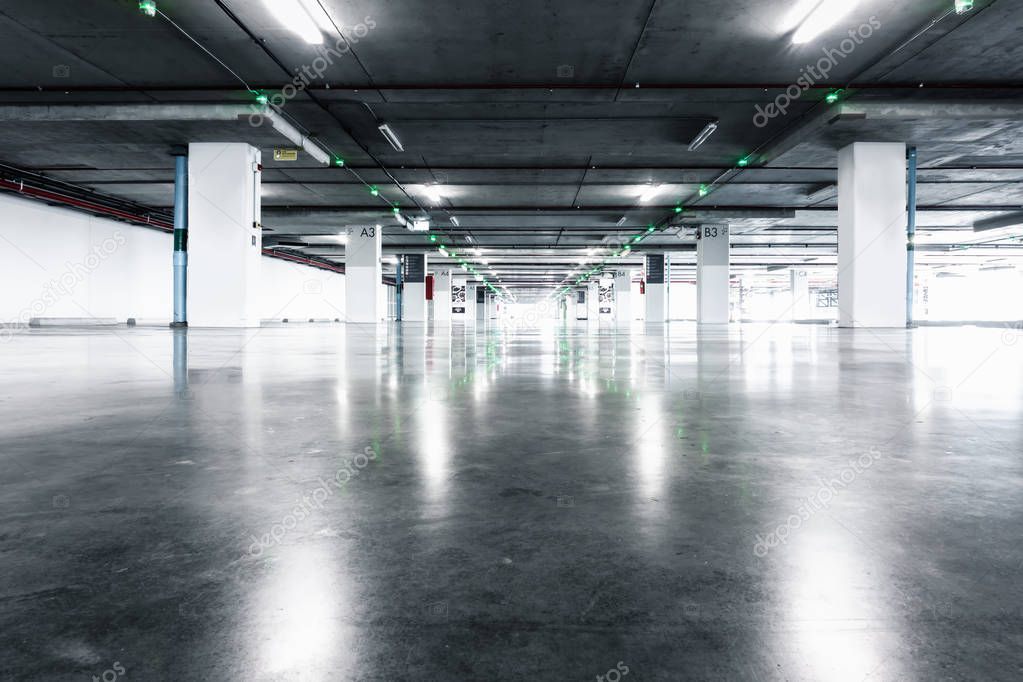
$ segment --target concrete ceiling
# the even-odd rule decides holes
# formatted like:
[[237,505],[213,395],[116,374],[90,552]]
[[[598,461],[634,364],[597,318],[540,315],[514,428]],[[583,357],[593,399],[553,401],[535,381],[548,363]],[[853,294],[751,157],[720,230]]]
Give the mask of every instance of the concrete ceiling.
[[[393,220],[387,204],[367,192],[368,183],[410,215],[429,213],[438,236],[511,284],[560,283],[585,260],[603,260],[607,239],[645,233],[648,224],[658,226],[624,261],[639,268],[643,251],[676,251],[675,269],[685,276],[692,267],[695,226],[705,223],[731,224],[737,270],[781,265],[834,266],[837,220],[834,196],[810,199],[812,192],[836,182],[837,149],[853,141],[901,141],[917,146],[920,154],[921,262],[929,266],[1023,255],[1017,239],[961,250],[952,247],[973,240],[973,221],[1023,209],[1023,113],[1023,47],[1017,38],[1023,7],[1011,0],[979,0],[971,14],[944,16],[953,0],[861,0],[833,30],[799,46],[779,25],[792,4],[789,0],[608,0],[489,2],[450,0],[387,2],[321,0],[351,47],[282,109],[286,116],[347,162],[348,169],[322,167],[305,153],[292,163],[273,161],[273,148],[292,146],[271,129],[237,121],[22,120],[17,108],[36,105],[249,104],[255,97],[245,88],[276,94],[302,66],[313,66],[318,53],[273,18],[262,0],[157,0],[166,18],[141,15],[134,0],[79,0],[72,4],[8,0],[0,8],[0,109],[0,163],[164,210],[172,204],[172,146],[193,141],[246,141],[263,149],[266,242],[343,262],[343,249],[314,239],[356,224],[383,224],[386,252],[433,248],[424,235],[407,232]],[[765,106],[856,27],[871,21],[880,26],[787,111],[761,128],[754,124],[755,105]],[[387,121],[403,140],[405,152],[394,151],[376,129],[380,121]],[[720,128],[697,152],[688,151],[689,142],[712,120]],[[656,199],[643,204],[638,197],[650,183],[668,186]],[[443,185],[445,199],[434,206],[422,191],[429,184]],[[829,106],[823,96],[844,87],[842,102]],[[751,167],[739,170],[736,161],[752,153]],[[834,117],[859,107],[867,117]],[[698,196],[702,183],[714,187],[708,196]]]

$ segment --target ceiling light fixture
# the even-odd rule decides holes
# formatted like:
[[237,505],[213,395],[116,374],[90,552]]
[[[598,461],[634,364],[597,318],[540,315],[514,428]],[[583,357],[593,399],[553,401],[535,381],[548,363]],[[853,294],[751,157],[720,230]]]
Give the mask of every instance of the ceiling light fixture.
[[410,226],[408,224],[408,229],[413,232],[429,232],[431,224],[429,218],[422,218],[414,219]]
[[627,221],[627,216],[623,216],[618,220],[616,225],[619,227],[623,226]]
[[693,139],[688,148],[690,152],[695,151],[706,142],[706,141],[718,128],[718,121],[715,120],[707,124],[703,130]]
[[423,194],[425,194],[429,200],[435,204],[439,204],[444,199],[444,195],[442,191],[442,186],[436,185],[428,185],[423,187]]
[[798,0],[793,6],[791,10],[785,16],[778,28],[783,33],[787,33],[795,29],[802,24],[813,10],[820,4],[821,0]]
[[649,185],[640,196],[640,201],[645,203],[651,200],[666,190],[667,186],[666,184],[660,184],[658,185]]
[[459,227],[460,223],[459,219],[455,216],[450,216],[450,221],[455,227]]
[[265,5],[277,20],[308,43],[314,45],[323,45],[323,35],[316,21],[312,18],[304,5],[297,0],[264,0]]
[[378,129],[395,150],[399,152],[404,152],[404,148],[400,140],[388,123],[381,123],[378,127]]
[[316,0],[300,0],[305,10],[310,17],[319,27],[323,31],[327,32],[328,34],[337,31],[334,24],[322,5]]
[[803,44],[811,41],[833,26],[851,11],[858,4],[858,0],[821,0],[800,25],[792,39],[794,44]]

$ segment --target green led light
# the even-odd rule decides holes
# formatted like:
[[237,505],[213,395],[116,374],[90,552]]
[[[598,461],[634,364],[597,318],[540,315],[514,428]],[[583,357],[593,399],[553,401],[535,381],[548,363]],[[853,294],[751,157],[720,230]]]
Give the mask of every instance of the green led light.
[[642,239],[642,235],[636,235],[638,236],[634,237],[633,242],[636,243],[640,242]]
[[703,197],[707,196],[710,192],[710,188],[706,185],[702,184],[699,189],[699,197]]
[[256,93],[256,102],[261,105],[267,105],[269,100],[268,96],[263,93]]
[[334,165],[338,167],[344,167],[345,163],[344,159],[340,157],[335,157],[334,160]]
[[840,98],[841,90],[836,90],[831,92],[826,95],[825,100],[829,104],[834,104],[838,102]]
[[655,231],[655,227],[652,225],[650,225],[647,230],[648,233],[652,233]]
[[748,167],[751,162],[751,155],[739,159],[737,163],[738,167]]
[[683,209],[681,206],[677,206],[674,208],[674,212],[677,214],[682,213]]
[[954,6],[957,14],[963,14],[972,10],[974,6],[974,0],[955,0]]
[[379,191],[377,187],[375,186],[370,186],[369,190],[371,195],[375,196],[379,196]]
[[437,236],[432,234],[428,236],[431,242],[436,242],[437,240]]
[[158,10],[156,0],[141,0],[138,4],[139,10],[147,16],[152,17],[156,15]]
[[400,209],[397,205],[392,208],[392,212],[396,215],[400,213]]

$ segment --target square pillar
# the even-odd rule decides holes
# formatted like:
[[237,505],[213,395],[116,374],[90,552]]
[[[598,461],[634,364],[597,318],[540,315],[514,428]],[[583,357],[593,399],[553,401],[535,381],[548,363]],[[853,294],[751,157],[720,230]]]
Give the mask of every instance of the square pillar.
[[382,253],[382,230],[374,226],[348,228],[345,251],[346,304],[347,322],[358,324],[376,324],[384,319],[386,308],[381,302],[380,292],[382,277],[381,257]]
[[838,257],[839,323],[843,327],[905,328],[907,316],[906,296],[907,194],[907,169],[906,146],[900,143],[854,143],[839,151],[838,194]]
[[700,228],[697,250],[697,292],[698,322],[708,324],[726,324],[730,321],[729,306],[730,280],[729,265],[729,231],[727,226],[704,225]]
[[628,325],[632,323],[634,315],[632,304],[633,295],[632,286],[632,275],[631,271],[619,271],[615,273],[614,286],[616,320],[619,325]]
[[434,284],[434,321],[450,323],[452,319],[452,304],[451,302],[452,276],[450,271],[435,273]]
[[484,284],[477,284],[475,287],[475,295],[474,299],[475,303],[474,309],[476,322],[485,322],[487,315],[487,306],[486,302],[487,298],[487,290]]
[[246,143],[194,143],[189,145],[188,169],[189,262],[187,280],[189,296],[188,322],[194,327],[259,327],[260,268],[262,261],[261,194],[261,153]]
[[404,286],[402,299],[403,307],[402,321],[422,323],[427,322],[426,277],[428,256],[424,254],[404,254],[404,261],[403,278]]
[[591,281],[587,283],[586,294],[586,318],[589,324],[594,325],[599,324],[600,313],[599,292],[600,286],[598,281]]
[[791,320],[806,320],[811,319],[811,304],[809,296],[809,280],[807,271],[796,268],[790,271],[791,315]]
[[666,281],[666,256],[662,254],[647,254],[646,259],[646,270],[645,274],[646,288],[645,304],[646,308],[646,322],[651,323],[664,323],[667,319],[668,295],[668,285]]

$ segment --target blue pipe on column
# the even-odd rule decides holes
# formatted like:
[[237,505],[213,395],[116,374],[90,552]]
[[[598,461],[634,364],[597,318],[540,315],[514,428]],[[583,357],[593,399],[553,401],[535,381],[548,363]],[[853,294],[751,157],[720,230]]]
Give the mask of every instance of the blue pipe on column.
[[176,153],[175,159],[174,222],[174,252],[173,259],[174,281],[174,306],[172,327],[179,328],[187,327],[187,270],[188,186],[187,170],[188,158],[184,153]]
[[403,268],[404,256],[398,256],[398,260],[396,272],[396,321],[401,323],[402,319],[403,280]]
[[917,200],[917,164],[918,156],[916,147],[909,147],[908,152],[908,211],[907,234],[907,283],[906,296],[907,314],[907,328],[911,328],[914,323],[914,316],[913,312],[914,302],[915,276],[915,243]]

